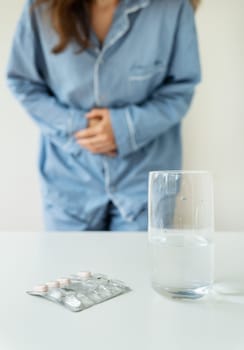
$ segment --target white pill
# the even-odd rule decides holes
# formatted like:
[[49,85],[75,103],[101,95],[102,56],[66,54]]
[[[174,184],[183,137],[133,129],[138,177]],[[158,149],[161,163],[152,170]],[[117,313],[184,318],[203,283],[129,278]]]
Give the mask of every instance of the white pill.
[[64,287],[70,285],[71,282],[69,278],[61,278],[57,279],[57,283],[58,281],[60,285],[60,287]]
[[43,292],[47,292],[48,290],[48,288],[46,284],[42,285],[38,285],[33,288],[34,293],[35,292],[39,292],[42,293]]
[[49,287],[47,288],[59,288],[60,286],[60,282],[58,281],[50,281],[45,284]]
[[91,277],[92,275],[90,271],[79,271],[77,274],[80,278],[85,279],[87,279]]

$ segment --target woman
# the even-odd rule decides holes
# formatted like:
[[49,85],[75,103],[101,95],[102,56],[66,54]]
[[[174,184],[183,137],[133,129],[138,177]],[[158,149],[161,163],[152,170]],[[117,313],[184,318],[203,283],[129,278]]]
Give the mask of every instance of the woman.
[[[193,9],[188,0],[39,0],[33,4],[33,0],[29,0],[26,4],[16,29],[7,71],[8,84],[15,95],[41,129],[41,140],[39,166],[43,197],[46,230],[78,231],[87,230],[147,230],[147,186],[148,172],[152,170],[181,168],[181,120],[189,108],[196,84],[200,81],[200,67]],[[198,1],[193,1],[191,5],[196,6]]]

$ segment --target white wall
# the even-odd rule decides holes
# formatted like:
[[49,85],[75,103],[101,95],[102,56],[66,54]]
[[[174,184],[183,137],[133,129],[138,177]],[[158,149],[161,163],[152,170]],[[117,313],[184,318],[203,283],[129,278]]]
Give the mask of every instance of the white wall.
[[190,112],[184,123],[184,143],[185,169],[206,169],[212,171],[214,176],[216,224],[218,230],[244,230],[244,106],[244,16],[244,0],[231,1],[225,0],[202,0],[202,6],[197,16],[197,20],[203,68],[203,82],[199,88]]
[[[203,0],[203,4],[197,15],[197,19],[202,59],[204,81],[198,89],[197,94],[189,114],[184,123],[184,169],[205,169],[213,172],[215,184],[216,230],[244,230],[244,207],[243,203],[244,193],[244,105],[243,101],[244,87],[244,24],[243,20],[244,6],[244,0]],[[22,6],[23,1],[11,0],[1,7],[0,20],[0,104],[1,112],[0,147],[0,230],[4,231],[17,230],[42,230],[41,209],[41,204],[36,166],[38,135],[38,131],[6,89],[3,74],[9,48],[11,35]]]

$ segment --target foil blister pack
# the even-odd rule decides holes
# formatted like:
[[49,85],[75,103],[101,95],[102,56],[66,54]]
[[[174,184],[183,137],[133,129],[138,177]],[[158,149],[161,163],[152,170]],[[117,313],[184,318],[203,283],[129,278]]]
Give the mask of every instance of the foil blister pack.
[[107,276],[99,273],[92,273],[89,271],[81,271],[68,277],[59,278],[56,280],[52,281],[33,287],[32,290],[27,291],[28,295],[38,296],[61,305],[74,312],[81,311],[115,297],[128,292],[132,290],[123,282],[115,279],[111,279]]

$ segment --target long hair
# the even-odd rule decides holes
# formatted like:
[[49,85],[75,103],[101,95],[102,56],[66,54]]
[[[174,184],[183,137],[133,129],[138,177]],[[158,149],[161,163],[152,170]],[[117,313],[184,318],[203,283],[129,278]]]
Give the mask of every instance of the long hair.
[[[51,17],[51,22],[54,29],[57,33],[59,37],[59,42],[52,50],[53,54],[57,54],[65,50],[68,44],[72,41],[76,42],[80,47],[79,52],[91,46],[89,35],[90,29],[90,15],[89,6],[93,0],[36,0],[33,5],[31,9],[32,10],[36,7],[42,4],[48,4],[48,11]],[[195,11],[198,7],[201,0],[189,0],[192,5]]]
[[190,0],[191,3],[195,11],[196,11],[198,7],[200,4],[201,0]]

